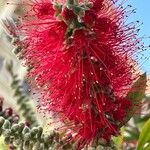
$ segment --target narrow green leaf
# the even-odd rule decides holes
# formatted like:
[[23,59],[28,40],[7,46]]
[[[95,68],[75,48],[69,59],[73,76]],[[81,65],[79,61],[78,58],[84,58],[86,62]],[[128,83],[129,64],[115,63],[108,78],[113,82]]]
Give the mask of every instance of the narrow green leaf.
[[139,136],[139,132],[132,129],[126,129],[126,133],[130,135],[134,140],[137,139],[138,141]]
[[139,143],[137,149],[138,150],[145,150],[144,147],[145,144],[150,142],[150,133],[149,135],[150,131],[150,118],[145,124],[141,132],[139,139]]
[[141,106],[141,102],[145,96],[146,84],[147,81],[146,74],[145,72],[144,74],[142,74],[139,78],[134,84],[131,88],[128,94],[127,95],[127,99],[131,101],[132,101],[133,106],[132,108],[128,110],[127,116],[122,123],[120,123],[119,127],[120,125],[120,127],[127,123],[135,113],[140,107]]
[[144,149],[145,150],[150,150],[150,144]]

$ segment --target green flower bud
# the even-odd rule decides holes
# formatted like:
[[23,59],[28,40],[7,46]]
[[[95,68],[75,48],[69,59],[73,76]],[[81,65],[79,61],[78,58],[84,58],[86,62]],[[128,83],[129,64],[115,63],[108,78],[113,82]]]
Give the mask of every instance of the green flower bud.
[[43,128],[42,127],[38,127],[37,139],[38,138],[40,138],[43,132]]
[[91,8],[93,7],[93,3],[92,2],[88,2],[86,5],[86,7]]
[[19,46],[15,48],[11,51],[16,55],[20,52],[21,52],[22,48],[22,47]]
[[3,131],[4,136],[9,137],[11,134],[11,130],[7,129]]
[[89,147],[88,150],[96,150],[96,148],[94,147]]
[[23,131],[25,124],[21,122],[22,123],[19,123],[18,133],[21,133]]
[[49,135],[45,135],[44,138],[44,142],[47,143],[50,138],[50,136]]
[[38,133],[38,129],[35,127],[33,127],[30,132],[31,136],[32,137],[33,137]]
[[14,124],[11,128],[11,132],[14,133],[18,130],[19,126],[18,124]]
[[104,150],[104,147],[100,145],[99,144],[96,148],[96,150]]
[[40,150],[46,150],[44,147],[44,143],[41,143],[39,149]]
[[31,134],[30,133],[26,133],[24,136],[24,138],[27,142],[28,141],[31,139]]
[[10,129],[10,122],[7,120],[6,119],[3,125],[3,129],[5,130],[6,129]]
[[9,137],[5,137],[4,142],[7,144],[11,143],[10,142],[10,137],[8,136]]
[[98,140],[98,144],[101,145],[106,145],[107,143],[107,141],[105,139],[101,138]]
[[40,145],[41,143],[39,141],[37,142],[33,145],[33,150],[40,150],[39,147],[40,149]]
[[24,150],[29,150],[30,145],[30,141],[28,140],[24,142],[23,146]]
[[30,132],[30,129],[26,126],[25,126],[22,132],[23,135]]
[[17,139],[15,140],[14,140],[13,144],[15,145],[13,146],[19,147],[17,146],[21,145],[22,141],[21,139]]

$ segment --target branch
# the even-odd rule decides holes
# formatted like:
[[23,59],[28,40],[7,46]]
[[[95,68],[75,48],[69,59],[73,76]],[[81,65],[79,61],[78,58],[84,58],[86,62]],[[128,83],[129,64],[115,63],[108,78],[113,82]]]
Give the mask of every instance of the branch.
[[25,93],[24,88],[22,84],[21,80],[19,80],[17,75],[13,72],[13,63],[12,61],[9,63],[7,63],[6,67],[12,79],[11,87],[14,91],[14,97],[18,98],[17,99],[17,103],[19,107],[19,111],[22,112],[22,115],[30,125],[35,126],[39,125],[38,124],[38,122],[34,111],[33,110],[32,105],[31,107],[29,96]]

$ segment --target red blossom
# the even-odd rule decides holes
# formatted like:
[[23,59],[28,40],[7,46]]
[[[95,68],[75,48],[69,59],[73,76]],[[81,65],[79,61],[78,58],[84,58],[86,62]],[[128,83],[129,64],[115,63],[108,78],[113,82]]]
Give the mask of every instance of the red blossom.
[[35,17],[35,16],[39,19],[45,19],[52,18],[54,16],[55,12],[54,6],[53,6],[52,2],[51,2],[47,0],[33,1],[32,0],[28,2],[23,2],[24,5],[28,7],[28,6],[32,9],[28,12],[25,13],[28,13],[24,15],[26,16],[27,14],[27,17]]
[[66,7],[64,8],[63,9],[61,15],[63,16],[66,21],[68,21],[76,18],[76,16],[73,11],[74,10],[70,10]]
[[86,24],[91,26],[94,25],[97,18],[96,14],[92,11],[87,11],[83,19]]
[[[22,53],[26,62],[26,65],[32,67],[29,73],[29,78],[35,78],[35,82],[38,86],[41,92],[41,102],[43,107],[56,114],[59,119],[64,122],[69,120],[69,124],[65,123],[67,127],[71,129],[75,134],[74,138],[78,138],[79,143],[83,142],[82,146],[98,138],[103,138],[109,141],[112,135],[119,135],[119,128],[118,123],[122,122],[126,116],[128,110],[133,104],[127,99],[125,97],[131,86],[139,76],[139,73],[133,75],[135,65],[132,56],[136,51],[142,47],[140,40],[137,36],[137,25],[133,23],[129,24],[125,23],[125,17],[129,15],[131,11],[124,10],[120,5],[116,6],[111,0],[100,0],[90,1],[93,3],[93,7],[85,7],[83,2],[81,2],[82,6],[79,10],[79,15],[75,9],[75,7],[64,9],[60,13],[55,16],[51,15],[52,5],[48,0],[42,1],[36,2],[31,6],[32,10],[26,21],[24,19],[22,30],[26,37],[23,43],[27,48]],[[61,1],[61,4],[65,6],[67,5],[66,1]],[[29,19],[37,14],[36,20]],[[41,21],[40,17],[44,15],[46,19]],[[80,12],[86,11],[81,16]],[[72,21],[66,23],[68,19]],[[82,10],[83,6],[87,9]],[[45,5],[47,1],[49,5]]]

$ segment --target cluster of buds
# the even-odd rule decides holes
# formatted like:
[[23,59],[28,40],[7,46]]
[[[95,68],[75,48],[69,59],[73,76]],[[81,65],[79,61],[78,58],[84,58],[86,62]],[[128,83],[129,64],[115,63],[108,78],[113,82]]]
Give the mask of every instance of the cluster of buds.
[[17,114],[13,113],[13,109],[10,107],[6,108],[2,108],[5,107],[3,105],[3,101],[4,101],[3,97],[0,97],[0,116],[1,116],[7,119],[12,123],[18,123],[19,119],[19,116]]
[[49,150],[49,147],[52,147],[53,144],[52,144],[54,140],[55,134],[51,134],[47,135],[48,134],[43,134],[43,128],[41,127],[36,127],[30,128],[23,123],[13,124],[12,124],[7,120],[2,117],[0,117],[0,128],[1,132],[4,136],[5,138],[5,143],[8,144],[12,144],[18,148],[26,150],[32,149],[35,150],[39,149],[40,150]]

